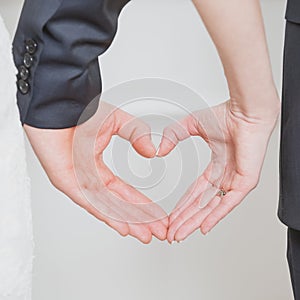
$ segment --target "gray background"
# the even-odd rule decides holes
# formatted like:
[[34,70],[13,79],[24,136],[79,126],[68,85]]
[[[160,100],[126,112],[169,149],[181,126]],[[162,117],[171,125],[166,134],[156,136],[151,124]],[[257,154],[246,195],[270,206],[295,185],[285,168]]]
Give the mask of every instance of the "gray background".
[[[94,219],[51,186],[28,145],[28,162],[32,183],[32,191],[35,244],[35,259],[33,283],[33,300],[98,299],[159,299],[254,300],[273,300],[292,299],[285,255],[285,229],[276,217],[278,194],[278,127],[272,137],[258,188],[249,195],[242,205],[205,237],[196,232],[185,243],[170,245],[154,240],[152,244],[145,246],[130,238],[121,238],[109,228]],[[155,77],[173,80],[187,86],[203,96],[210,106],[227,99],[226,85],[216,52],[191,2],[186,0],[133,0],[122,13],[118,35],[111,48],[101,57],[104,91],[125,81],[147,77]],[[279,0],[266,1],[262,2],[275,79],[280,90],[285,1]],[[0,11],[11,33],[13,34],[22,3],[18,0],[8,1],[0,0]],[[139,165],[138,172],[143,172],[140,166],[148,170],[149,164],[129,154],[130,166]],[[203,143],[199,142],[205,157],[209,154]],[[171,201],[173,206],[180,195]],[[166,193],[162,185],[161,193]],[[185,178],[186,182],[194,178]],[[174,159],[170,156],[166,161]]]

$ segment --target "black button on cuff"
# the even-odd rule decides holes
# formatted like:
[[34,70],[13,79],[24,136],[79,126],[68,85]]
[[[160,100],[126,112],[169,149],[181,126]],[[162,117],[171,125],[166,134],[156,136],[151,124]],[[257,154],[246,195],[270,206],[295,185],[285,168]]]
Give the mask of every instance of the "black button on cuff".
[[24,95],[28,93],[29,91],[30,86],[29,85],[25,80],[21,79],[18,81],[18,85],[17,83],[19,91]]
[[18,70],[19,71],[19,75],[21,79],[26,80],[29,78],[30,74],[29,68],[28,70],[24,65],[21,65]]
[[32,56],[28,53],[25,53],[23,60],[23,62],[25,66],[25,67],[30,68],[32,65],[34,60]]
[[25,45],[26,49],[29,54],[34,54],[37,50],[38,45],[37,44],[33,39],[29,39],[25,41]]

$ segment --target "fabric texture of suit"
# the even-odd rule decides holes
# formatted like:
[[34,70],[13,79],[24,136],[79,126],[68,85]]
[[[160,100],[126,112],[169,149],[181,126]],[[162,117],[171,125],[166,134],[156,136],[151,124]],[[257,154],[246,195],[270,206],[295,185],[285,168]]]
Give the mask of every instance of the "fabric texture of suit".
[[294,297],[295,300],[299,300],[300,298],[300,267],[299,269],[300,263],[300,231],[295,230],[291,228],[288,228],[287,233],[287,258],[290,271],[290,276],[292,284]]
[[282,100],[281,125],[280,158],[280,185],[279,200],[278,215],[281,221],[289,227],[300,231],[300,138],[300,55],[300,2],[297,0],[288,0],[287,7],[285,16],[286,20],[283,72]]
[[298,0],[288,0],[287,3],[285,15],[286,20],[297,23],[300,23],[300,1]]
[[279,196],[278,217],[284,224],[288,226],[287,233],[287,257],[294,297],[295,300],[300,300],[300,138],[300,47],[300,0],[288,0],[285,15],[286,22],[285,27],[285,41],[284,46],[283,71],[281,117],[279,168]]
[[[17,81],[18,90],[17,101],[20,113],[21,122],[38,128],[59,129],[75,126],[91,117],[98,108],[99,98],[102,88],[98,56],[105,52],[110,46],[117,31],[119,13],[130,0],[53,0],[49,1],[41,0],[26,0],[23,8],[13,44],[13,52],[15,64],[19,70]],[[79,119],[85,109],[84,116]]]

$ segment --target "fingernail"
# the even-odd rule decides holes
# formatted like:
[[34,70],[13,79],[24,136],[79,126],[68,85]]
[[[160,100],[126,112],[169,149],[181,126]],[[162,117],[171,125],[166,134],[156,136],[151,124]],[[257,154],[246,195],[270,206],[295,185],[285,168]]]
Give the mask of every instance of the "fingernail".
[[155,156],[157,156],[159,152],[160,148],[160,146],[159,146],[155,154]]
[[171,245],[175,243],[174,239],[171,243]]

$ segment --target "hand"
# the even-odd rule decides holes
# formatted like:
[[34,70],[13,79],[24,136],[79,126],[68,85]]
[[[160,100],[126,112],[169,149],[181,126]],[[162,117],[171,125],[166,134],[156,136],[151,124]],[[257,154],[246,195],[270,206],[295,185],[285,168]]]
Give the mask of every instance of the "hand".
[[[265,119],[254,119],[233,111],[230,100],[214,107],[194,112],[179,122],[172,124],[165,129],[157,156],[165,156],[175,147],[177,143],[191,136],[199,136],[203,138],[211,149],[211,160],[204,172],[191,186],[176,206],[169,218],[169,227],[167,238],[169,242],[183,240],[196,230],[200,228],[204,235],[208,232],[222,219],[245,198],[247,194],[257,186],[269,139],[277,121],[278,113]],[[222,188],[227,192],[225,196],[218,195],[218,191]]]
[[145,123],[129,114],[106,103],[101,102],[97,113],[83,124],[67,129],[38,129],[24,124],[24,128],[35,152],[53,185],[68,196],[76,203],[98,219],[104,222],[117,231],[123,236],[130,235],[145,243],[149,243],[153,235],[162,241],[166,239],[168,220],[166,213],[155,203],[113,174],[103,162],[103,152],[108,145],[113,135],[117,135],[128,140],[139,154],[148,158],[154,157],[156,150],[151,140],[150,128]]

